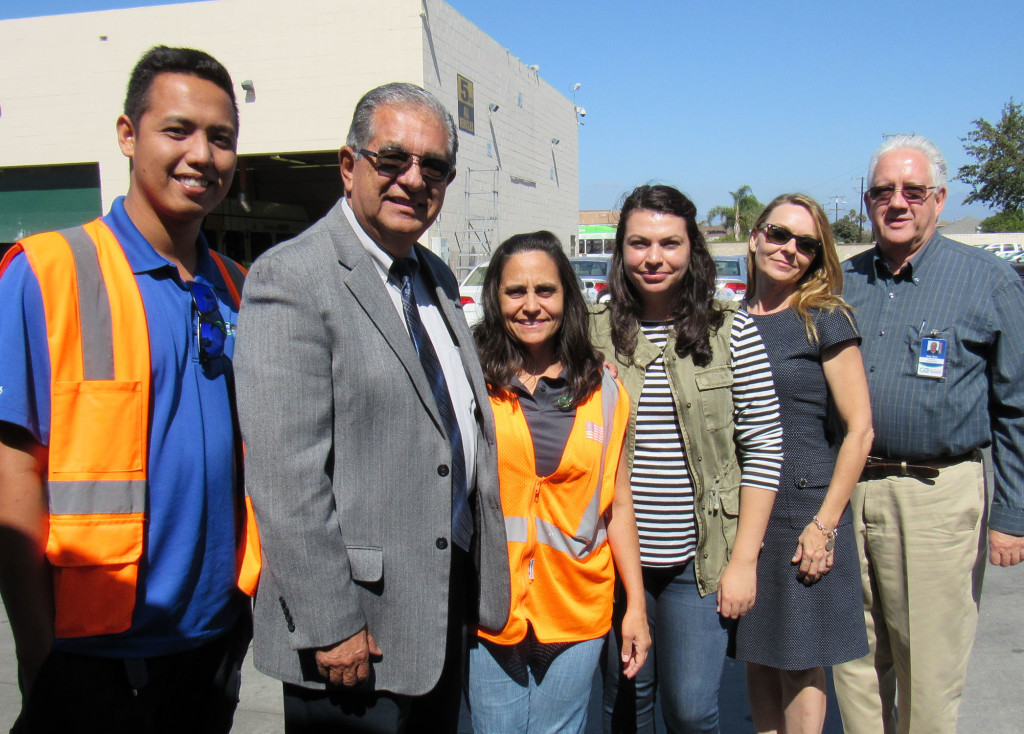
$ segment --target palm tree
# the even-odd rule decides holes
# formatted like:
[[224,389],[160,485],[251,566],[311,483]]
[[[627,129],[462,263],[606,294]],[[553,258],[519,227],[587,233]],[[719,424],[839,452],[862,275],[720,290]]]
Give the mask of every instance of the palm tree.
[[754,195],[748,184],[740,187],[737,191],[729,192],[733,199],[733,205],[723,205],[712,207],[708,212],[708,220],[709,224],[720,217],[726,228],[732,229],[734,241],[740,241],[749,231],[751,226],[763,210],[764,206]]
[[733,231],[735,240],[739,242],[741,235],[741,218],[740,214],[741,204],[744,198],[752,195],[752,188],[748,185],[744,185],[735,191],[729,192],[733,199]]

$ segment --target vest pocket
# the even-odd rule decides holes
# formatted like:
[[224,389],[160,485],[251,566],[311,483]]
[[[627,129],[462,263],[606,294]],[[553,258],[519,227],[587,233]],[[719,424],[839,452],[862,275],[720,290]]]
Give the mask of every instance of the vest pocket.
[[[113,472],[141,472],[144,468],[147,417],[143,413],[144,404],[141,381],[74,381],[53,383],[52,392],[49,468],[50,474],[81,473],[107,474]],[[117,416],[117,421],[111,421],[110,416]]]
[[733,412],[732,389],[734,382],[734,377],[732,367],[726,365],[695,371],[694,378],[699,392],[706,425],[709,430],[716,430],[724,428],[734,421]]
[[138,567],[143,548],[144,516],[141,512],[122,514],[50,515],[46,555],[53,567],[56,619],[56,636],[65,638],[117,633],[130,629],[136,597]]
[[718,497],[721,507],[721,526],[724,537],[726,549],[726,558],[730,557],[735,543],[738,521],[740,498],[740,485],[736,485],[729,487],[724,487],[719,490]]

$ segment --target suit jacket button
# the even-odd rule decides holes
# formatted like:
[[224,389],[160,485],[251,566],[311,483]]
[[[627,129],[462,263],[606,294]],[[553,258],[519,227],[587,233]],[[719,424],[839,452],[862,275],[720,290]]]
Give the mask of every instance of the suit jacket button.
[[450,470],[447,465],[442,464],[437,467],[437,472],[441,477],[445,477],[449,475]]
[[800,478],[797,482],[797,486],[801,488],[803,488],[807,487],[808,483],[807,479],[805,478]]
[[435,546],[440,550],[444,550],[448,547],[448,543],[447,539],[443,537],[438,537],[435,542]]

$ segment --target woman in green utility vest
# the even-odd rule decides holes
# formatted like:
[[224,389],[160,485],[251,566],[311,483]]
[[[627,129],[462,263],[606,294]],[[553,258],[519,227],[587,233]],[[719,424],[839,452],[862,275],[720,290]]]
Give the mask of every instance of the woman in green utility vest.
[[639,532],[647,611],[653,642],[649,661],[632,682],[618,674],[617,644],[609,644],[604,707],[606,730],[653,732],[656,688],[669,732],[718,732],[718,687],[734,621],[755,604],[757,556],[778,485],[782,458],[782,429],[767,355],[753,320],[735,305],[715,302],[715,265],[697,225],[695,206],[684,194],[667,185],[638,186],[625,200],[620,216],[609,274],[610,303],[595,310],[591,335],[606,360],[615,364],[632,402],[625,451]]

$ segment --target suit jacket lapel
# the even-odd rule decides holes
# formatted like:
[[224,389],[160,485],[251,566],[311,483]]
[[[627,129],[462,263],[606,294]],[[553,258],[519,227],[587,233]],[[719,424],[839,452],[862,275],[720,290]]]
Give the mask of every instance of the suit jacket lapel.
[[[436,275],[429,265],[423,268],[428,285],[435,294],[435,299],[438,304],[454,343],[458,347],[462,363],[478,406],[478,421],[482,415],[482,423],[489,441],[493,434],[492,425],[493,421],[491,411],[483,409],[489,399],[474,341],[463,312],[455,305],[439,284]],[[421,263],[429,263],[419,250],[417,254]]]
[[338,202],[328,218],[328,230],[338,255],[339,264],[347,271],[343,278],[346,287],[402,363],[421,399],[438,428],[444,433],[443,424],[422,366],[412,341],[399,313],[388,293],[375,264],[350,226]]

